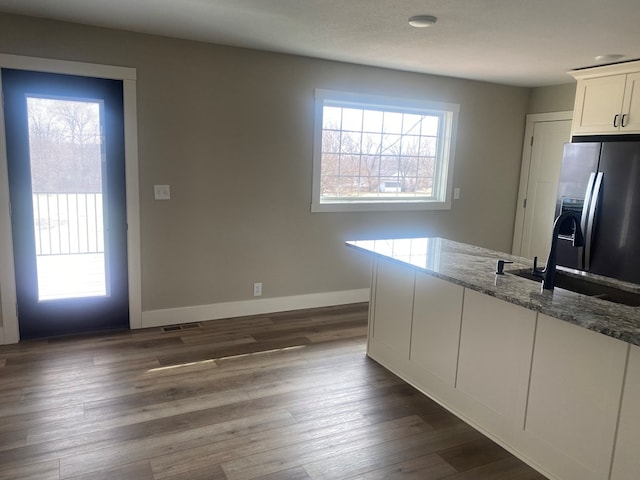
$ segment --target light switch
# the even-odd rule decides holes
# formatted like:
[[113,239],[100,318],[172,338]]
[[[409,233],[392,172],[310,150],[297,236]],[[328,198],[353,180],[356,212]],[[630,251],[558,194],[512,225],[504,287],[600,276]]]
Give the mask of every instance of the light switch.
[[453,192],[453,199],[456,200],[460,199],[460,188],[456,187]]
[[170,200],[170,185],[154,185],[154,199],[157,200]]

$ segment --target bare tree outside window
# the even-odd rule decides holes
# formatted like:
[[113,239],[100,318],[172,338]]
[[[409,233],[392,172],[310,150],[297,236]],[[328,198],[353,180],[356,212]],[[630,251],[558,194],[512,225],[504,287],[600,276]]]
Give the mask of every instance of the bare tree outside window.
[[101,150],[102,146],[99,121],[99,104],[69,100],[30,97],[28,101],[30,145],[30,153],[32,165],[32,187],[34,192],[43,193],[99,193],[102,189],[101,166],[102,154]]

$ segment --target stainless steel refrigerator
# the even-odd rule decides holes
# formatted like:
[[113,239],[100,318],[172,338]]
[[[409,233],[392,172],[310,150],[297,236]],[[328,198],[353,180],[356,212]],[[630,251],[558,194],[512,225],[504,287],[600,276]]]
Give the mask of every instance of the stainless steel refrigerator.
[[627,281],[640,284],[640,141],[617,141],[609,142],[570,143],[565,145],[556,206],[556,217],[565,210],[572,210],[579,214],[585,238],[585,247],[578,248],[572,246],[573,228],[568,221],[558,240],[558,260],[557,264]]

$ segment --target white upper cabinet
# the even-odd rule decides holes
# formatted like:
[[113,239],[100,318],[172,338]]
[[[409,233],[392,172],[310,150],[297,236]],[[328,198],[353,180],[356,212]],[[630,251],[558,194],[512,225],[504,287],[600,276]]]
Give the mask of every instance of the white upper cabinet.
[[626,118],[621,118],[621,122],[620,129],[622,133],[631,132],[640,133],[640,72],[636,73],[627,75],[625,93],[622,111]]
[[586,79],[578,82],[574,114],[573,134],[619,133],[621,116],[626,80],[626,75],[616,75],[599,78]]
[[640,133],[640,61],[625,63],[570,72],[577,80],[572,135],[619,134]]

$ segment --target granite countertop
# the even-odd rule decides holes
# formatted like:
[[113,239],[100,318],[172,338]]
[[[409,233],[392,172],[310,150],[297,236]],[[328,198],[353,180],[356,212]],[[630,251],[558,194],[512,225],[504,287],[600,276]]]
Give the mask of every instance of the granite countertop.
[[[640,307],[631,307],[576,293],[556,287],[554,291],[541,291],[541,284],[518,276],[508,272],[523,269],[531,269],[533,263],[527,259],[496,251],[439,238],[412,238],[408,239],[392,239],[348,241],[347,245],[358,250],[384,257],[439,278],[497,298],[635,345],[640,345]],[[571,275],[586,277],[594,281],[640,294],[640,285],[632,284],[568,269],[561,269]],[[505,275],[495,275],[497,259],[515,262],[505,265]]]

